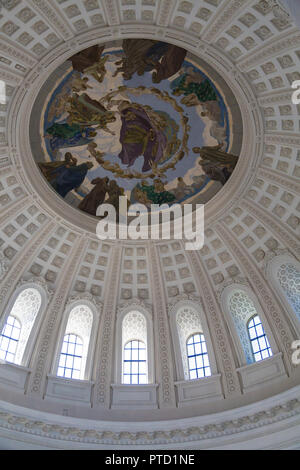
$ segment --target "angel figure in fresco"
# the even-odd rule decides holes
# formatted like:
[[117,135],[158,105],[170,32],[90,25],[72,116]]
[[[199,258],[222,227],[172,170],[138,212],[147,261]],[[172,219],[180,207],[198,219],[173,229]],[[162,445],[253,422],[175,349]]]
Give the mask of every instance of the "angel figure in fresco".
[[167,138],[163,131],[166,126],[166,123],[163,117],[154,111],[148,106],[143,106],[136,103],[131,103],[122,99],[119,103],[118,108],[121,116],[122,124],[120,135],[120,142],[122,145],[122,150],[119,155],[122,163],[131,167],[139,156],[144,156],[144,163],[142,169],[143,172],[150,171],[153,162],[158,162],[163,159],[167,145]]
[[60,148],[72,147],[81,146],[90,143],[97,134],[93,127],[89,127],[75,123],[63,122],[53,124],[48,128],[47,128],[45,137],[49,138],[49,144],[52,151],[54,151]]
[[177,73],[181,68],[186,56],[187,52],[186,50],[177,46],[169,44],[166,52],[163,56],[160,62],[155,62],[152,60],[153,65],[154,63],[155,70],[152,75],[152,79],[153,83],[159,83],[163,80],[171,77]]
[[130,80],[135,73],[141,76],[147,71],[153,70],[155,62],[156,64],[167,49],[168,45],[162,42],[149,39],[125,39],[122,44],[124,56],[120,61],[116,62],[116,65],[119,66],[113,76],[115,77],[122,72],[124,80]]
[[106,73],[106,72],[105,64],[109,58],[109,56],[108,55],[103,57],[92,65],[86,68],[85,67],[84,73],[86,74],[90,74],[94,79],[100,83],[102,83],[105,77]]
[[108,110],[101,104],[97,101],[92,99],[86,92],[81,95],[74,93],[72,97],[68,101],[68,108],[69,118],[72,123],[79,124],[82,126],[96,126],[95,130],[96,129],[101,129],[106,132],[112,135],[115,135],[106,125],[113,122],[117,120],[116,119],[114,112]]
[[88,89],[88,88],[90,89],[94,88],[90,86],[88,84],[88,77],[84,77],[82,78],[79,76],[75,76],[74,78],[73,76],[71,87],[72,85],[72,91],[78,93],[81,91],[84,91]]
[[101,178],[98,177],[92,180],[91,183],[95,187],[85,197],[78,206],[78,208],[85,212],[90,214],[96,216],[97,208],[104,202],[107,192],[109,188],[109,177]]
[[50,183],[56,178],[58,169],[59,170],[63,170],[77,165],[77,160],[71,153],[67,152],[65,156],[64,160],[60,161],[44,162],[39,162],[38,165],[42,173],[47,180]]
[[217,95],[214,89],[209,80],[198,73],[196,77],[189,75],[189,73],[185,72],[177,78],[171,83],[171,87],[174,95],[179,96],[183,94],[185,98],[182,99],[183,104],[188,104],[189,106],[198,105],[205,102],[210,101],[217,101]]
[[193,148],[194,153],[198,153],[201,158],[200,164],[203,162],[209,162],[220,165],[225,166],[229,168],[234,168],[238,161],[238,156],[225,152],[222,148],[222,144],[218,144],[220,145],[209,147],[210,146],[198,147]]
[[66,168],[60,168],[55,171],[55,179],[51,183],[52,187],[64,198],[70,191],[74,190],[78,190],[85,178],[89,169],[93,168],[93,162],[88,162],[77,166],[73,166]]
[[82,73],[89,67],[93,66],[96,63],[101,60],[101,56],[105,48],[105,45],[100,46],[98,45],[94,45],[84,50],[79,52],[68,59],[72,62],[73,70]]

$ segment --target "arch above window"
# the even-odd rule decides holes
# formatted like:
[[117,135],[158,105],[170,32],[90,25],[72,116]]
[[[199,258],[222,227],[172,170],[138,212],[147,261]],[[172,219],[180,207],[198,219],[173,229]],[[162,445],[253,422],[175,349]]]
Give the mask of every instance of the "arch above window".
[[147,342],[147,324],[145,316],[138,311],[132,311],[125,315],[122,322],[122,382],[125,384],[144,384],[148,383],[148,377]]
[[[126,367],[130,367],[124,365],[125,355],[130,356],[130,350],[132,345],[129,347],[131,341],[138,341],[140,346],[140,350],[139,354],[146,356],[146,379],[142,378],[139,380],[139,384],[152,384],[154,379],[154,356],[153,333],[152,313],[146,307],[143,303],[138,300],[133,300],[132,303],[127,303],[119,307],[117,315],[116,334],[116,347],[115,380],[116,384],[125,384],[124,373]],[[146,349],[142,353],[142,343]],[[125,353],[125,347],[127,344],[129,349]],[[138,365],[134,365],[135,370],[137,370]],[[137,353],[132,353],[137,357]]]
[[58,357],[56,363],[56,372],[58,376],[83,380],[86,376],[86,365],[89,351],[90,341],[94,317],[91,308],[85,304],[80,304],[81,303],[73,306],[70,310],[64,332],[60,342],[61,345]]
[[239,359],[240,365],[250,364],[255,362],[255,355],[252,348],[252,343],[249,334],[248,325],[251,319],[257,316],[259,318],[263,328],[271,344],[271,350],[277,352],[276,344],[273,339],[269,326],[263,312],[253,294],[247,286],[234,284],[227,287],[224,290],[221,297],[221,304],[222,308],[227,315],[228,324],[236,349]]
[[[169,308],[169,312],[172,334],[176,362],[177,376],[177,380],[190,380],[207,376],[197,372],[191,376],[190,371],[190,366],[189,362],[194,362],[194,358],[189,361],[187,345],[188,340],[194,336],[197,335],[205,341],[206,355],[205,364],[209,356],[208,362],[210,369],[210,375],[217,373],[215,358],[208,327],[206,319],[200,302],[188,299],[186,300],[180,300]],[[198,363],[200,367],[201,358],[195,360],[195,370]]]
[[286,311],[290,313],[289,317],[298,333],[300,333],[300,263],[288,253],[280,254],[273,257],[268,263],[266,267],[266,274],[268,279],[273,286],[275,290],[286,309]]
[[45,293],[41,291],[39,287],[34,287],[30,284],[23,286],[17,290],[10,300],[6,313],[3,317],[1,323],[1,331],[4,329],[10,316],[14,318],[20,323],[20,330],[19,339],[16,348],[13,361],[15,364],[22,365],[29,360],[29,348],[27,348],[29,341],[28,341],[34,327],[36,331],[37,327],[35,323],[42,306],[42,293],[45,298]]

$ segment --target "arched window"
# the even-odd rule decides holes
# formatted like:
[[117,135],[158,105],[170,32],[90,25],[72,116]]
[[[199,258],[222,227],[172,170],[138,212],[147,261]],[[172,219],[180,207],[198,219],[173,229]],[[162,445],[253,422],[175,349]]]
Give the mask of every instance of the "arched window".
[[9,316],[3,329],[0,338],[0,359],[10,362],[14,362],[21,331],[21,325],[19,321],[13,316]]
[[56,368],[55,372],[58,376],[67,378],[84,380],[86,377],[86,367],[93,321],[93,314],[91,310],[87,305],[80,304],[73,307],[70,312],[65,329],[64,335],[61,339],[61,346],[58,359],[56,363]]
[[211,375],[211,369],[206,341],[201,319],[198,311],[189,304],[178,309],[176,316],[176,326],[179,340],[181,356],[180,364],[178,364],[179,372],[179,376],[182,375],[180,371],[183,367],[183,375],[185,380],[191,380],[203,378]]
[[282,289],[285,295],[288,302],[292,308],[298,319],[300,322],[300,270],[296,266],[291,263],[282,263],[279,267],[277,271],[277,278]]
[[211,376],[211,372],[208,355],[206,343],[204,335],[200,333],[198,333],[189,337],[187,341],[187,353],[189,372],[189,376],[190,380]]
[[123,384],[147,384],[147,367],[146,346],[144,342],[137,340],[132,340],[125,344],[124,349],[123,379]]
[[81,365],[82,361],[83,343],[80,337],[76,335],[72,334],[67,334],[64,338],[61,352],[59,361],[59,365],[57,373],[58,376],[63,377],[75,379],[80,379]]
[[[10,331],[10,326],[11,318],[15,318],[15,324],[19,324],[18,341],[10,344],[15,344],[14,358],[9,354],[6,359],[10,362],[20,365],[22,364],[27,343],[39,311],[41,307],[42,299],[40,292],[37,289],[29,287],[22,290],[17,296],[12,306],[9,311],[2,334],[6,331]],[[6,340],[2,340],[6,345]]]
[[[227,302],[228,309],[234,324],[236,330],[232,337],[237,334],[239,342],[239,346],[236,342],[242,365],[245,363],[250,364],[259,360],[265,359],[272,354],[270,345],[266,337],[264,329],[261,318],[258,314],[257,307],[252,299],[244,289],[235,289],[230,292]],[[264,318],[263,322],[267,322]]]
[[137,311],[132,311],[125,315],[122,322],[122,384],[148,384],[148,365],[147,322],[145,316],[141,313]]
[[248,332],[251,344],[252,351],[254,358],[255,362],[257,362],[272,356],[272,351],[261,321],[259,315],[254,315],[248,322]]

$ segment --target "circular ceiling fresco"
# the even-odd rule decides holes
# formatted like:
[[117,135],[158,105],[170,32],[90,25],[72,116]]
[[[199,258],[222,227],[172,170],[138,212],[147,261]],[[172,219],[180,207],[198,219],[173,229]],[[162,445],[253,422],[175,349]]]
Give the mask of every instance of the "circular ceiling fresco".
[[174,45],[149,39],[126,39],[120,44],[112,46],[94,45],[70,57],[57,71],[43,99],[39,125],[41,151],[32,152],[43,175],[55,191],[68,203],[86,213],[95,216],[98,206],[104,203],[110,203],[118,209],[119,196],[126,195],[130,204],[138,202],[148,207],[152,204],[205,203],[213,197],[230,178],[238,160],[238,153],[234,133],[233,116],[228,97],[222,88],[186,50]]

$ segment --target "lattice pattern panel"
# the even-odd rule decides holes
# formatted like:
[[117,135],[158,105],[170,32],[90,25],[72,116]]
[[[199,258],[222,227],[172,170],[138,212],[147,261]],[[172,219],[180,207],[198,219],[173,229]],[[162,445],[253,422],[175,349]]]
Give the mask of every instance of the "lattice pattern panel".
[[181,242],[176,241],[166,244],[158,244],[161,262],[161,266],[163,271],[164,280],[166,287],[166,292],[169,298],[176,296],[183,293],[190,294],[197,294],[192,272],[191,271],[187,259],[186,261],[185,251]]
[[0,249],[4,255],[6,264],[8,266],[14,261],[15,256],[29,244],[34,234],[38,233],[48,220],[48,217],[32,204],[31,206],[21,211],[15,213],[13,218],[7,222],[0,230]]
[[294,27],[289,21],[276,18],[271,8],[266,12],[261,9],[257,1],[253,6],[244,9],[242,13],[237,20],[233,22],[227,30],[223,32],[221,31],[216,43],[223,51],[227,52],[232,59],[236,61],[240,60],[257,49],[260,48],[266,44],[270,44],[272,40],[279,33],[284,32]]
[[109,263],[109,258],[111,249],[110,245],[96,241],[91,241],[81,262],[79,270],[74,278],[73,285],[71,290],[75,293],[89,292],[96,297],[102,298],[105,290],[105,285]]
[[290,146],[282,146],[275,144],[266,144],[265,147],[264,157],[262,161],[262,166],[270,168],[275,170],[283,174],[296,178],[300,178],[300,150],[294,147]]
[[150,281],[149,277],[147,252],[145,247],[135,247],[129,246],[123,248],[122,269],[120,283],[120,288],[119,297],[123,300],[129,300],[133,298],[138,298],[147,302],[151,299]]
[[49,235],[49,238],[44,245],[32,263],[28,274],[40,277],[44,277],[47,282],[51,285],[55,285],[59,277],[60,272],[63,268],[67,260],[73,244],[76,239],[76,235],[62,227],[58,227],[54,233]]
[[226,217],[224,218],[224,222],[233,233],[241,242],[249,254],[253,256],[254,261],[261,267],[263,263],[265,256],[268,251],[283,248],[281,243],[270,233],[270,230],[257,220],[250,214],[238,207],[237,207]]

